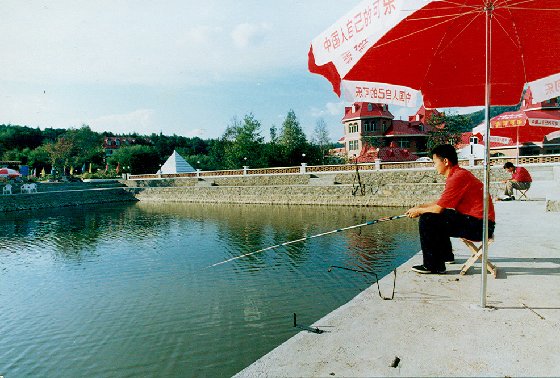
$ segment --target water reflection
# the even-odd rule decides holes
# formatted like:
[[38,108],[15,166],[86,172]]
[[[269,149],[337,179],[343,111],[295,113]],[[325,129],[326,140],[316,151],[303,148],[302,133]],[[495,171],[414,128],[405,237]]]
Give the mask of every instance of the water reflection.
[[337,233],[268,251],[207,270],[207,265],[273,245],[399,213],[402,209],[294,206],[260,206],[193,204],[140,204],[115,204],[3,214],[0,220],[0,299],[3,305],[0,314],[0,375],[21,376],[84,375],[231,376],[295,333],[291,325],[293,312],[298,312],[303,322],[311,323],[346,302],[372,283],[372,277],[345,271],[327,272],[329,265],[341,265],[386,274],[418,250],[416,222],[402,219]]

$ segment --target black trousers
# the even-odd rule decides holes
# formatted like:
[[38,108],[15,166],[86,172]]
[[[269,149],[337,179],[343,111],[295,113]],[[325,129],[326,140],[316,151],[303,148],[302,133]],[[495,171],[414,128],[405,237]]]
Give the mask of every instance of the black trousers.
[[[450,237],[456,237],[465,238],[474,241],[481,241],[483,238],[483,220],[470,216],[462,214],[450,209],[444,209],[442,213],[425,213],[420,216],[419,227],[420,238],[423,255],[423,264],[426,269],[433,271],[445,271],[445,261],[449,261],[454,259]],[[488,225],[488,233],[489,239],[494,233],[495,223],[489,220]]]

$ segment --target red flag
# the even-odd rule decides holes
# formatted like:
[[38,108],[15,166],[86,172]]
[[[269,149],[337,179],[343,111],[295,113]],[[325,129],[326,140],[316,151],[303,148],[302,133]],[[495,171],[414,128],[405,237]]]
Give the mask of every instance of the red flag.
[[117,165],[116,169],[116,173],[118,174],[120,169],[120,162],[118,162]]
[[107,173],[108,169],[108,164],[106,164],[105,173]]

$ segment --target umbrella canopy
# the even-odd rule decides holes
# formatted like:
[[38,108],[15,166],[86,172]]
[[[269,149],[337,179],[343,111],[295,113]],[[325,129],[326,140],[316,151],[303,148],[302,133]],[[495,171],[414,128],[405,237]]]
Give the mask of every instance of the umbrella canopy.
[[323,75],[331,82],[335,92],[351,101],[370,101],[415,106],[415,96],[421,91],[425,106],[430,108],[484,105],[486,84],[486,14],[489,9],[492,22],[491,37],[490,82],[491,86],[490,101],[491,105],[514,105],[519,103],[524,85],[530,83],[536,102],[560,95],[560,21],[560,0],[515,0],[511,1],[499,0],[419,1],[368,1],[363,2],[314,40],[309,53],[309,68],[311,72]]
[[0,168],[0,177],[5,178],[16,178],[21,176],[21,174],[16,170],[8,168]]

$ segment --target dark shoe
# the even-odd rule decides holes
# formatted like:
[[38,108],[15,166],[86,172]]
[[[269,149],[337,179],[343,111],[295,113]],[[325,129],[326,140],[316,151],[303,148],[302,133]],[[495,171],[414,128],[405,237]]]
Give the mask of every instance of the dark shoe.
[[516,197],[512,196],[511,195],[510,200],[514,201],[516,199],[514,198]]
[[510,197],[506,197],[501,200],[504,201],[510,201],[513,199],[511,198],[515,199],[511,196]]
[[445,269],[441,271],[433,271],[429,270],[422,265],[416,265],[418,266],[413,266],[411,269],[416,272],[422,274],[443,274],[445,273]]
[[451,253],[447,256],[446,256],[444,260],[445,264],[454,264],[455,262],[454,255],[455,254]]

